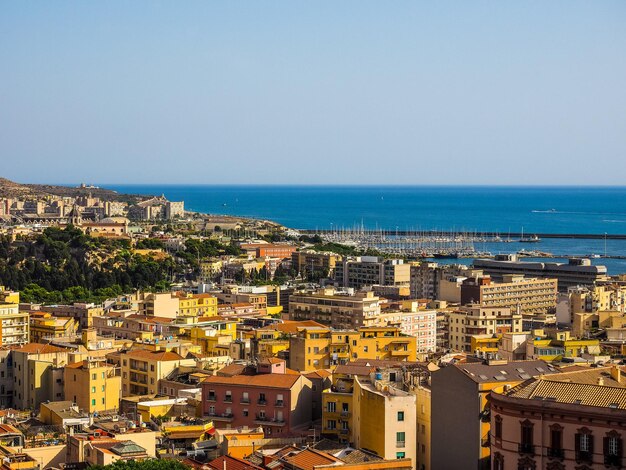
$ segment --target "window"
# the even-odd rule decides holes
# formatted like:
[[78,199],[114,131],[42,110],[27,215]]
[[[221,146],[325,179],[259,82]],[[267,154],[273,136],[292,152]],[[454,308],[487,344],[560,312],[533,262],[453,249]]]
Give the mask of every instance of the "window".
[[259,416],[258,414],[259,419],[263,419],[262,420],[266,418],[265,410],[261,410],[260,412],[259,410]]
[[524,420],[526,421],[521,422],[521,436],[519,448],[519,452],[534,455],[533,434],[533,428],[534,426],[532,422],[528,420]]
[[405,432],[397,432],[396,435],[396,447],[400,447],[401,448],[405,447]]
[[243,392],[241,402],[244,403],[248,403],[250,402],[249,397],[249,393],[247,392]]
[[336,420],[327,420],[327,429],[332,430],[336,429]]
[[396,457],[397,459],[401,459],[405,458],[405,452],[396,452]]
[[346,412],[346,414],[349,410],[349,404],[344,402],[343,404],[342,402],[342,412]]
[[96,388],[97,387],[93,386],[91,388],[91,393],[96,393]]
[[92,375],[92,380],[96,380],[97,379],[97,375],[98,374],[94,373]]
[[592,433],[588,428],[580,428],[575,435],[575,457],[577,462],[591,462],[593,458],[594,446],[594,441]]
[[555,424],[550,427],[550,446],[548,449],[548,456],[554,458],[563,458],[564,454],[563,452],[562,441],[563,428],[559,424]]
[[493,457],[493,462],[494,462],[493,466],[493,470],[504,470],[504,459],[503,455],[497,452],[496,452]]
[[404,412],[402,411],[398,411],[397,414],[397,420],[400,421],[404,421]]
[[101,374],[101,378],[104,379],[105,379],[105,372],[102,372]]
[[264,392],[259,394],[258,404],[262,404],[263,405],[267,403],[266,397]]
[[276,406],[283,406],[284,402],[283,394],[277,394],[276,401]]
[[155,371],[155,366],[152,364],[150,367],[150,371],[153,372]]
[[368,352],[368,346],[364,346],[363,349],[364,352]]
[[230,391],[226,391],[224,401],[227,402],[232,402],[232,392]]
[[92,398],[91,403],[94,407],[96,405],[96,401],[97,400],[93,399]]
[[243,413],[242,411],[244,417],[247,417],[249,414],[248,409],[243,409]]
[[105,390],[105,385],[102,385],[101,387],[101,391],[104,392]]
[[495,418],[495,438],[500,439],[502,438],[502,417],[498,414]]
[[77,381],[77,377],[75,373],[73,376],[73,380],[76,382]]
[[327,402],[327,412],[333,413],[336,412],[336,403],[334,402]]
[[610,431],[604,438],[604,461],[605,465],[610,466],[620,466],[622,458],[622,439],[620,434],[615,431]]

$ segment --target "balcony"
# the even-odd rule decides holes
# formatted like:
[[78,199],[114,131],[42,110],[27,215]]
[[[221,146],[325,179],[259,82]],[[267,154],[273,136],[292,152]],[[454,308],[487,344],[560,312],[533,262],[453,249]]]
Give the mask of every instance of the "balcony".
[[584,462],[592,463],[593,459],[593,453],[588,451],[576,451],[575,459],[577,463]]
[[243,404],[250,404],[250,399],[248,398],[241,398],[240,403]]
[[550,458],[556,459],[560,459],[560,460],[564,459],[564,450],[559,448],[547,448],[547,456]]
[[621,457],[618,455],[604,455],[604,462],[605,466],[617,468],[621,468]]
[[349,434],[349,429],[341,429],[340,432],[340,434],[345,435]]
[[224,403],[232,403],[232,396],[230,395],[226,395],[224,399]]
[[284,420],[284,419],[271,418],[266,416],[260,415],[256,415],[254,422],[256,424],[268,426],[277,426],[281,427],[285,425],[286,424]]
[[282,400],[278,400],[275,402],[275,406],[278,407],[283,407],[284,405],[284,401]]
[[216,395],[213,395],[209,394],[206,399],[207,401],[211,402],[215,402],[216,400]]
[[348,411],[341,411],[341,416],[344,417],[348,417],[350,416],[350,412]]
[[230,422],[232,422],[235,416],[231,413],[211,413],[209,412],[206,416],[210,417],[213,421]]
[[404,448],[405,446],[405,441],[397,441],[396,443],[396,447],[399,448]]
[[391,355],[394,356],[406,356],[410,355],[410,352],[407,350],[391,350]]
[[535,447],[533,444],[527,443],[519,443],[518,446],[518,453],[523,454],[527,454],[533,456],[535,455]]
[[267,400],[265,399],[258,399],[257,404],[260,405],[267,405]]

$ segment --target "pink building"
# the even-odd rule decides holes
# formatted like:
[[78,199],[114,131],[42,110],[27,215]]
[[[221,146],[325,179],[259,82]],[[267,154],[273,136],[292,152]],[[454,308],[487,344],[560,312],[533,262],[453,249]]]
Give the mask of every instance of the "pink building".
[[626,437],[626,381],[622,377],[622,371],[616,366],[612,367],[572,371],[528,380],[501,394],[491,391],[491,433],[490,437],[492,470],[512,469],[531,470],[559,470],[619,469],[626,465],[623,450],[623,441]]
[[262,426],[266,436],[290,436],[306,432],[311,423],[312,382],[303,375],[290,373],[285,367],[285,363],[276,359],[258,364],[255,375],[212,376],[205,379],[202,383],[203,415],[212,419],[216,428],[258,427]]

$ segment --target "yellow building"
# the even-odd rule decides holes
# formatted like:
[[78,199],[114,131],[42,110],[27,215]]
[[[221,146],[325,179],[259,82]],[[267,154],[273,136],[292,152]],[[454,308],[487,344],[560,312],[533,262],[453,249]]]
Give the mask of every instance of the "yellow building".
[[425,384],[423,385],[418,385],[414,390],[416,397],[417,446],[416,451],[416,468],[422,470],[431,470],[431,464],[431,390],[429,386]]
[[355,441],[352,432],[354,428],[353,419],[354,412],[353,397],[354,380],[350,378],[338,377],[333,379],[333,386],[329,389],[323,391],[322,396],[322,431],[323,435],[347,444]]
[[177,353],[168,351],[152,351],[144,349],[137,349],[121,354],[122,388],[122,396],[141,395],[157,393],[159,380],[164,378],[176,368],[182,366],[195,366],[195,360],[191,359],[185,359]]
[[579,339],[571,338],[569,331],[554,332],[548,337],[543,337],[542,330],[536,330],[531,339],[527,340],[527,359],[538,359],[548,361],[557,361],[566,358],[580,357],[582,354],[599,355],[601,351],[599,339]]
[[218,300],[217,298],[209,294],[194,294],[179,292],[175,294],[179,300],[178,316],[207,317],[217,316],[218,314],[217,308]]
[[290,338],[290,368],[306,372],[318,369],[331,367],[346,363],[353,359],[374,359],[400,361],[416,361],[416,338],[403,335],[398,327],[366,327],[350,331],[334,330],[324,327],[305,327],[298,329],[297,334]]
[[67,365],[64,372],[64,382],[65,398],[77,404],[80,409],[90,413],[118,409],[121,395],[121,378],[119,368],[109,364],[101,360],[87,360]]
[[69,317],[56,317],[46,312],[34,312],[30,318],[30,342],[38,343],[43,342],[44,338],[48,339],[53,338],[67,337],[75,335],[78,330],[79,324],[76,319]]
[[19,292],[7,291],[0,285],[0,317],[1,323],[0,336],[0,341],[1,345],[21,345],[29,342],[29,312],[19,310]]

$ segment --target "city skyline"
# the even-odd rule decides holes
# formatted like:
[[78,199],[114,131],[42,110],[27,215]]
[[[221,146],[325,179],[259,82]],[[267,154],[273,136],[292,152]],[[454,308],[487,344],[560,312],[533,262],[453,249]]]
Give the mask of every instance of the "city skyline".
[[[566,2],[509,5],[451,3],[444,5],[404,2],[385,5],[369,2],[333,4],[186,4],[185,8],[164,4],[3,4],[0,21],[0,59],[8,65],[0,89],[2,100],[0,152],[10,163],[2,176],[21,182],[45,183],[92,182],[99,184],[145,183],[202,184],[209,178],[224,184],[322,184],[619,185],[626,166],[626,77],[624,3],[611,1],[598,3]],[[589,171],[590,166],[611,171]]]

